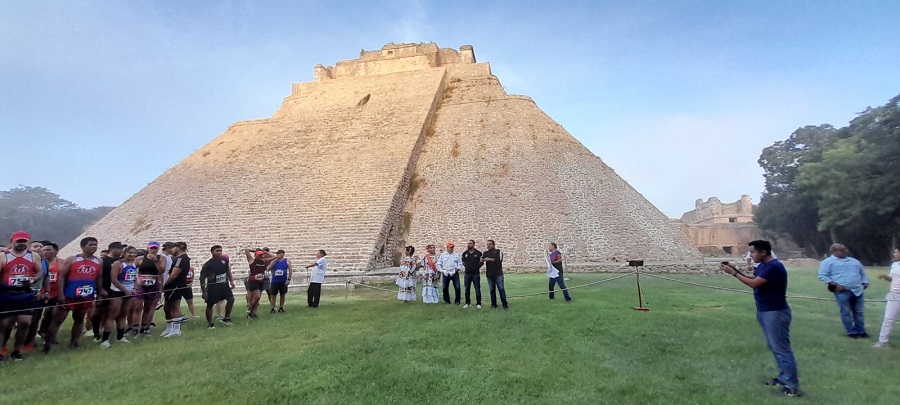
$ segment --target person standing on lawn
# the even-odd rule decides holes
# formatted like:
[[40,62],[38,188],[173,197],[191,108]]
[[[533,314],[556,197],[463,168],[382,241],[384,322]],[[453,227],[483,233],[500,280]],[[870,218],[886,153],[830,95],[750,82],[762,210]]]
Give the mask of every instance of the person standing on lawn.
[[757,320],[762,330],[768,347],[774,355],[779,371],[778,376],[765,382],[770,386],[781,387],[781,393],[788,396],[801,396],[796,363],[790,341],[790,326],[792,318],[791,310],[786,300],[786,291],[788,280],[786,269],[780,261],[772,258],[770,241],[756,240],[749,243],[752,260],[759,264],[753,276],[747,276],[734,266],[724,262],[719,266],[723,271],[735,277],[744,284],[753,289],[757,310]]

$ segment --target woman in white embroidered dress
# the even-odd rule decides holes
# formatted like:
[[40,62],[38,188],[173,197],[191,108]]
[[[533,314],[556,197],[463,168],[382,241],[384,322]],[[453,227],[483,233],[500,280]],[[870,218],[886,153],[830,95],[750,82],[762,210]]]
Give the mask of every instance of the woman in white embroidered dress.
[[426,248],[427,253],[418,264],[419,269],[418,272],[423,281],[423,288],[422,290],[423,302],[427,304],[437,304],[439,300],[437,284],[440,280],[440,273],[437,271],[435,253],[435,245],[429,244]]
[[417,274],[416,270],[418,263],[418,257],[414,255],[415,249],[413,246],[405,246],[405,255],[401,258],[400,271],[395,284],[400,288],[396,299],[406,302],[416,302],[416,278]]

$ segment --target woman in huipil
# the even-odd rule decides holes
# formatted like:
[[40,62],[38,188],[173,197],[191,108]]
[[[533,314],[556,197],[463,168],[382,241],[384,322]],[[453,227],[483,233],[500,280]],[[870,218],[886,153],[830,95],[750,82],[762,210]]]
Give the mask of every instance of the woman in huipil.
[[418,264],[419,269],[417,274],[423,279],[423,287],[422,292],[423,298],[423,302],[427,304],[437,304],[439,300],[437,284],[440,280],[440,273],[437,271],[435,253],[435,245],[429,244],[426,248],[426,254]]
[[400,271],[395,284],[400,288],[396,299],[406,302],[416,302],[416,272],[418,261],[418,257],[414,255],[415,249],[413,246],[405,246],[405,255],[401,258]]

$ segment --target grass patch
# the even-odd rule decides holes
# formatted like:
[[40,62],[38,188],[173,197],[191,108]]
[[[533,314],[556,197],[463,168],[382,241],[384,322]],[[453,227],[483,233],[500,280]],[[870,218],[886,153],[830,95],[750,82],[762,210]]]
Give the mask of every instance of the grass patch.
[[[102,350],[84,337],[80,351],[57,348],[48,356],[32,354],[25,361],[0,367],[7,390],[0,403],[218,403],[417,404],[440,402],[526,404],[720,404],[797,403],[795,399],[780,397],[759,382],[775,374],[775,365],[756,322],[752,295],[702,289],[642,276],[645,297],[652,312],[637,312],[634,279],[629,277],[572,291],[574,302],[548,301],[544,295],[510,299],[511,311],[490,310],[486,283],[482,277],[485,310],[453,306],[398,303],[395,292],[360,289],[351,292],[324,290],[321,308],[306,309],[303,294],[290,295],[286,314],[262,314],[257,322],[238,318],[236,326],[207,330],[202,320],[185,324],[181,338],[165,339],[156,336]],[[806,403],[894,404],[900,393],[895,383],[900,367],[900,349],[873,350],[870,341],[844,338],[835,302],[790,300],[794,315],[792,337]],[[790,270],[790,293],[828,297],[812,270]],[[512,296],[546,290],[545,275],[506,275],[507,292]],[[675,278],[719,286],[740,287],[731,276],[671,276]],[[885,304],[872,302],[865,306],[870,335],[877,332]],[[606,274],[570,274],[569,287],[612,277]],[[878,279],[866,293],[870,298],[881,298],[888,285]],[[237,297],[236,313],[243,314],[243,297]],[[869,269],[872,278],[886,269]]]

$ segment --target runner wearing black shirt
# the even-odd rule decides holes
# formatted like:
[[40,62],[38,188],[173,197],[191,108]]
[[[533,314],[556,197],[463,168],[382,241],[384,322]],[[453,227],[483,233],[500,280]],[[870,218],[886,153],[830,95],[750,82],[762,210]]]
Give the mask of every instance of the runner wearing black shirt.
[[232,290],[235,286],[228,261],[222,255],[222,246],[216,245],[211,248],[212,256],[202,267],[199,277],[203,297],[207,305],[206,310],[206,317],[210,330],[215,328],[213,320],[213,308],[215,304],[222,301],[226,301],[226,309],[225,316],[220,322],[230,326],[234,324],[231,321],[231,314],[234,303],[234,299]]
[[165,300],[165,305],[168,309],[171,318],[167,320],[167,332],[162,337],[172,337],[181,335],[181,326],[183,314],[181,310],[181,301],[185,294],[185,291],[190,288],[187,284],[186,280],[190,267],[190,259],[187,255],[187,246],[185,242],[177,242],[173,248],[173,266],[169,277],[165,282],[163,287]]

